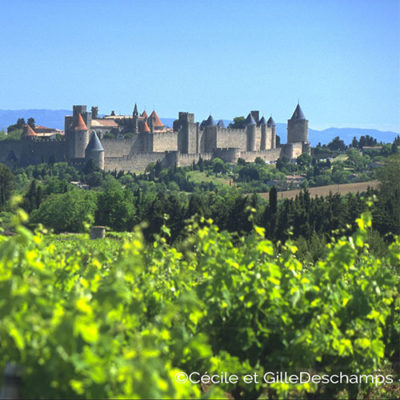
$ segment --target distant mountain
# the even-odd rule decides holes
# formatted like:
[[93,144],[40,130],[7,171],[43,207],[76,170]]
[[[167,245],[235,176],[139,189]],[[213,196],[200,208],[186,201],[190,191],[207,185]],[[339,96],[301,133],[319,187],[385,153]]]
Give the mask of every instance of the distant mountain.
[[[388,131],[382,131],[374,129],[352,128],[333,128],[333,127],[320,131],[309,128],[309,140],[312,146],[316,146],[319,142],[322,144],[327,144],[333,139],[338,136],[348,145],[352,142],[353,137],[360,138],[358,137],[368,135],[374,137],[379,142],[388,143],[392,143],[395,138],[399,133]],[[282,123],[277,123],[276,130],[281,139],[281,143],[286,143],[287,133],[287,125]]]
[[19,118],[24,118],[26,122],[26,120],[31,117],[34,118],[35,122],[40,125],[51,127],[51,128],[64,129],[64,117],[67,115],[71,115],[71,110],[64,110],[28,109],[26,110],[0,110],[0,130],[2,129],[6,130],[8,126],[16,123]]
[[[32,116],[37,124],[59,129],[64,129],[64,117],[71,114],[71,110],[65,110],[29,109],[27,110],[0,110],[0,129],[6,130],[8,126],[16,123],[18,118],[23,118],[26,120]],[[377,141],[386,143],[393,142],[394,138],[400,134],[390,131],[381,131],[373,129],[347,128],[330,128],[320,131],[309,128],[309,139],[312,146],[314,146],[321,142],[321,144],[327,144],[338,135],[346,144],[350,144],[354,136],[358,138],[361,136],[369,135],[377,139]],[[276,129],[282,143],[286,143],[287,129],[287,125],[283,123],[277,123]],[[161,118],[162,122],[168,127],[172,127],[173,121],[177,118]],[[224,120],[226,127],[232,121]]]

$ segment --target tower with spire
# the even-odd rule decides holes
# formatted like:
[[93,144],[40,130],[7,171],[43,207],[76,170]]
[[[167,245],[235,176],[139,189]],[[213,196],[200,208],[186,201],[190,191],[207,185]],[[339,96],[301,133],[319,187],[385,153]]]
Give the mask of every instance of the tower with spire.
[[89,142],[89,132],[91,127],[92,113],[87,111],[87,107],[83,105],[73,105],[73,115],[65,117],[65,133],[67,148],[67,159],[70,160],[85,159],[85,150]]
[[132,132],[135,134],[139,132],[139,115],[137,107],[137,106],[136,102],[134,108],[132,115]]
[[301,108],[299,103],[298,103],[292,116],[288,121],[287,130],[287,142],[288,144],[297,142],[308,143],[308,121],[305,116]]
[[249,113],[245,121],[246,130],[247,138],[247,151],[256,151],[256,122],[253,116],[254,111]]
[[104,169],[104,149],[96,133],[97,132],[93,132],[90,139],[89,143],[86,148],[85,153],[85,158],[88,162],[88,160],[92,160],[95,167],[99,169]]

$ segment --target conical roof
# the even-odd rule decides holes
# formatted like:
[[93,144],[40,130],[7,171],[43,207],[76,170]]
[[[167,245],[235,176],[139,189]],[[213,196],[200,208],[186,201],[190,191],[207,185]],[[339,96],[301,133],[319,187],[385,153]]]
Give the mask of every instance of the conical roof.
[[256,123],[251,113],[250,112],[245,121],[246,125],[256,125]]
[[150,117],[152,121],[153,127],[162,127],[164,126],[160,120],[156,112],[155,113],[154,109],[150,115]]
[[144,110],[140,116],[146,118],[147,120],[148,116],[145,110]]
[[137,105],[136,102],[134,108],[133,112],[133,116],[138,116],[138,112]]
[[86,149],[87,152],[91,151],[92,152],[99,152],[104,151],[104,149],[96,133],[94,132],[91,137],[88,145]]
[[219,120],[217,124],[217,126],[221,128],[225,128],[225,124],[223,120]]
[[297,104],[296,108],[291,118],[293,120],[304,120],[306,119],[302,110],[299,104]]
[[260,125],[265,125],[266,124],[266,120],[265,119],[263,115],[259,122]]
[[75,130],[79,130],[83,131],[88,129],[83,119],[81,114],[79,112],[78,115],[76,123],[74,124],[74,128]]
[[272,117],[272,116],[268,119],[267,124],[267,126],[270,127],[272,126],[276,126],[276,124]]
[[33,129],[28,123],[25,127],[25,131],[24,132],[25,136],[31,136],[29,137],[36,136],[37,136],[36,132]]
[[207,120],[206,125],[207,126],[216,126],[215,122],[212,116],[210,115]]
[[150,133],[151,131],[146,121],[145,123],[144,121],[143,130],[145,133]]

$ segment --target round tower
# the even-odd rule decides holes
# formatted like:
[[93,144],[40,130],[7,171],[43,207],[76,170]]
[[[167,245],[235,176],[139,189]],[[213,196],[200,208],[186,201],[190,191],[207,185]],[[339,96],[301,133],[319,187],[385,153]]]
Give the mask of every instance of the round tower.
[[69,160],[74,159],[81,158],[85,158],[85,150],[88,144],[89,140],[89,132],[86,124],[84,121],[80,112],[79,112],[73,116],[71,125],[66,132],[67,148],[67,155]]
[[298,104],[292,116],[288,121],[287,132],[287,143],[304,142],[308,142],[308,121],[305,117],[303,112],[299,104]]
[[251,113],[250,112],[248,116],[246,119],[246,123],[247,143],[247,150],[250,151],[256,151],[256,123]]
[[89,143],[86,148],[85,153],[85,159],[87,160],[92,159],[95,167],[103,170],[104,168],[104,149],[96,133],[97,132],[93,132],[90,139]]
[[267,123],[263,115],[262,117],[259,121],[259,124],[261,128],[261,135],[260,150],[266,150],[267,146]]
[[272,135],[271,138],[271,147],[272,149],[276,148],[276,124],[271,115],[267,122],[267,127],[270,128],[271,128]]

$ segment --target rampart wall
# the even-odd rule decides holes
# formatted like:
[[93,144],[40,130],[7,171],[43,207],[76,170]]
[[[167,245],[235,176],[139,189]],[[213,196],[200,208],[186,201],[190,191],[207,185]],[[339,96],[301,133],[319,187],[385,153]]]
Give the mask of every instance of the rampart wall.
[[[176,165],[179,167],[190,166],[194,163],[193,162],[197,163],[199,161],[200,157],[204,160],[211,160],[214,154],[210,153],[196,154],[184,154],[178,153],[177,156],[176,161]],[[167,165],[170,166],[174,166],[172,165]]]
[[280,157],[282,152],[283,147],[278,147],[278,148],[266,150],[252,152],[248,151],[240,152],[240,156],[238,156],[248,162],[254,162],[257,157],[261,158],[265,161],[269,162],[273,162],[277,161]]
[[[58,162],[66,161],[66,141],[57,141],[49,139],[45,140],[22,140],[18,141],[10,140],[2,140],[0,146],[0,162],[7,165],[16,165],[24,166],[32,164],[37,164],[51,160]],[[16,157],[16,161],[12,161],[10,155],[12,154]]]
[[303,151],[303,143],[301,142],[297,142],[295,143],[291,143],[283,145],[282,150],[283,148],[282,155],[290,159],[295,159],[301,155]]
[[178,151],[178,136],[177,132],[157,133],[155,132],[153,135],[153,152]]
[[150,163],[164,160],[165,156],[165,152],[159,152],[157,153],[149,153],[133,154],[132,156],[118,157],[105,157],[105,164],[104,169],[107,171],[111,171],[118,170],[136,172],[143,172]]
[[105,139],[101,140],[104,150],[106,157],[119,157],[126,156],[131,153],[131,149],[135,147],[142,147],[139,139],[139,135],[134,135],[134,137],[129,139]]
[[234,148],[232,147],[238,148],[244,152],[247,148],[247,134],[245,129],[235,129],[217,128],[217,132],[216,145],[217,148]]

